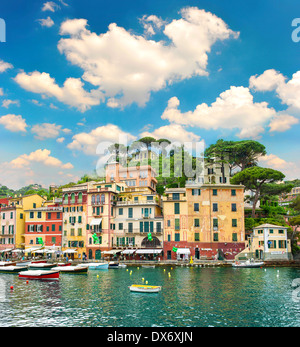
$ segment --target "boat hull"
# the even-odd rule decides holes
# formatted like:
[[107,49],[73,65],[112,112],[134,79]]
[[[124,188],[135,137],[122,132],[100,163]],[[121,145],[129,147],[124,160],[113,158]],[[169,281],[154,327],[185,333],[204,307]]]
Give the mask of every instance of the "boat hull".
[[138,285],[133,285],[129,287],[130,291],[134,292],[149,293],[156,293],[160,291],[161,291],[161,286],[156,286]]
[[90,270],[99,270],[108,269],[109,266],[108,263],[92,263],[88,264],[89,271]]
[[19,272],[19,277],[20,279],[39,280],[59,280],[59,271],[55,271],[39,270],[31,270],[33,271],[28,270],[28,271]]
[[256,263],[244,263],[236,264],[234,263],[233,262],[232,267],[237,268],[259,268],[263,266],[264,264],[264,262],[258,262]]
[[29,267],[30,270],[45,270],[50,269],[56,266],[56,264],[40,263],[33,263],[35,264],[30,264]]
[[22,271],[26,271],[28,267],[26,266],[2,266],[4,267],[0,267],[0,273],[5,273],[16,274]]
[[86,274],[88,271],[88,266],[59,266],[51,269],[53,270],[61,272],[59,273],[74,274]]

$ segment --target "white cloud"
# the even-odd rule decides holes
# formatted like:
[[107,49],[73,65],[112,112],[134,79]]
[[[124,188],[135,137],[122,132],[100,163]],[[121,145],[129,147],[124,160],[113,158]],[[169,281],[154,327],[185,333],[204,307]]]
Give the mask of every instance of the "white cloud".
[[269,125],[270,129],[270,132],[282,132],[286,131],[290,129],[292,125],[300,123],[299,122],[299,120],[293,116],[286,114],[280,114],[282,115],[275,116],[272,120]]
[[61,7],[58,7],[60,6],[55,3],[51,1],[47,1],[49,2],[44,3],[42,9],[42,11],[49,11],[54,12]]
[[253,101],[253,97],[248,88],[231,86],[230,89],[222,93],[210,106],[205,103],[199,104],[194,111],[190,111],[183,113],[178,109],[180,102],[176,96],[169,100],[168,105],[161,118],[166,119],[173,123],[200,128],[208,130],[227,129],[240,129],[236,135],[241,138],[251,137],[256,139],[263,132],[265,124],[271,120],[276,114],[275,110],[268,107],[268,103],[264,102],[256,103]]
[[179,142],[183,144],[185,142],[197,142],[200,140],[200,136],[196,135],[192,132],[188,132],[185,128],[178,124],[171,124],[169,125],[163,126],[159,128],[154,130],[153,132],[145,131],[140,134],[140,137],[146,137],[148,136],[153,137],[157,139],[167,139],[172,142]]
[[24,72],[19,73],[14,79],[21,87],[31,92],[57,98],[60,101],[70,106],[75,107],[82,112],[88,110],[91,106],[98,105],[102,97],[102,93],[98,90],[93,90],[90,92],[85,91],[83,88],[83,84],[80,79],[72,78],[68,78],[64,83],[63,88],[56,84],[55,79],[51,77],[48,73],[35,71],[34,72],[27,74]]
[[18,100],[14,100],[6,99],[4,101],[3,99],[2,106],[3,107],[8,108],[9,106],[15,104],[13,105],[20,106],[20,104]]
[[251,76],[250,81],[250,87],[258,91],[269,91],[276,90],[277,96],[281,99],[282,103],[287,105],[291,108],[296,108],[298,111],[300,108],[300,70],[293,74],[292,78],[288,82],[286,77],[281,74],[273,69],[265,71],[262,75],[258,76]]
[[52,18],[48,16],[46,19],[40,19],[36,20],[41,24],[39,25],[47,27],[52,27],[54,25],[54,21],[51,19]]
[[70,38],[62,38],[58,44],[59,51],[64,54],[71,63],[82,68],[84,72],[83,79],[100,88],[104,93],[110,107],[122,107],[134,103],[143,106],[149,99],[151,92],[160,90],[169,84],[196,76],[204,76],[208,74],[206,70],[209,52],[216,41],[228,39],[231,37],[236,38],[238,34],[229,29],[223,20],[212,14],[194,7],[188,7],[180,10],[181,18],[168,24],[156,16],[143,17],[143,23],[150,23],[157,28],[161,29],[166,37],[166,41],[147,40],[142,36],[135,35],[114,23],[110,24],[106,33],[98,35],[87,28],[87,19],[68,20],[62,23],[60,31],[61,35],[70,35]]
[[2,60],[0,60],[0,73],[2,73],[9,69],[12,69],[13,67],[13,65],[9,63],[5,62]]
[[26,132],[26,127],[28,126],[25,119],[23,119],[21,115],[8,114],[1,117],[0,118],[0,124],[1,124],[8,130],[14,132]]
[[63,168],[64,169],[72,169],[73,165],[70,163],[63,164],[60,160],[52,156],[50,156],[51,152],[51,151],[46,149],[42,150],[43,149],[39,149],[35,151],[30,153],[29,155],[25,154],[21,155],[15,159],[10,162],[11,167],[16,168],[21,168],[29,166],[31,162],[36,162],[41,163],[46,166]]
[[[67,183],[70,179],[66,179],[66,175],[59,179],[56,172],[63,170],[68,170],[73,169],[73,165],[70,163],[63,163],[58,159],[50,155],[50,151],[46,149],[39,149],[27,155],[26,153],[9,162],[2,162],[0,166],[0,182],[5,185],[15,189],[25,186],[32,183],[37,183],[46,187],[54,183]],[[54,179],[57,182],[53,182]]]
[[40,123],[42,124],[37,124],[32,127],[31,132],[36,135],[34,136],[36,139],[43,140],[47,138],[54,138],[58,137],[61,131],[65,133],[68,133],[72,130],[68,129],[62,129],[62,125],[56,125],[54,122],[53,124],[47,123]]
[[61,143],[63,143],[65,139],[64,137],[59,137],[61,138],[57,138],[56,142]]
[[268,154],[270,155],[266,155],[259,158],[259,164],[261,164],[266,167],[272,168],[276,170],[279,170],[286,169],[291,163],[286,162],[284,159],[282,159],[276,155],[272,154]]
[[96,155],[96,151],[99,144],[103,143],[105,145],[110,142],[113,143],[124,143],[124,138],[128,144],[132,141],[137,139],[136,137],[130,134],[123,131],[117,126],[112,124],[107,124],[109,125],[99,127],[95,129],[88,133],[84,132],[77,134],[73,136],[73,140],[67,147],[72,150],[76,150],[81,151],[88,155]]

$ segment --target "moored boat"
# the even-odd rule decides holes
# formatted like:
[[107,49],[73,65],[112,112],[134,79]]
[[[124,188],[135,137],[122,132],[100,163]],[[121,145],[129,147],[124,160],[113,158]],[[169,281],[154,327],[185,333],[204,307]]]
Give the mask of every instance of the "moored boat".
[[155,268],[155,265],[142,265],[142,268]]
[[19,278],[22,279],[33,279],[52,280],[58,280],[59,278],[59,271],[45,270],[29,270],[27,271],[23,271],[19,272]]
[[46,263],[32,263],[29,265],[29,269],[34,270],[43,270],[50,269],[56,266],[56,264]]
[[249,260],[244,261],[246,262],[236,262],[232,264],[232,267],[239,268],[258,268],[263,266],[264,264],[264,262],[257,262]]
[[20,273],[18,272],[23,271],[27,270],[28,267],[26,266],[0,266],[0,273]]
[[62,273],[74,274],[78,274],[87,273],[89,267],[86,265],[78,265],[76,266],[58,266],[51,269],[53,271],[58,271]]
[[67,263],[57,263],[58,268],[59,267],[69,266],[73,265],[69,262]]
[[88,263],[87,265],[90,270],[97,270],[108,269],[109,264],[107,263]]
[[108,268],[111,269],[115,269],[119,268],[119,263],[117,262],[109,262],[108,264]]
[[161,286],[157,286],[143,285],[132,285],[129,287],[130,291],[135,292],[152,293],[156,293],[160,291],[161,291]]
[[8,261],[1,261],[0,264],[0,266],[15,266],[16,264],[16,262]]

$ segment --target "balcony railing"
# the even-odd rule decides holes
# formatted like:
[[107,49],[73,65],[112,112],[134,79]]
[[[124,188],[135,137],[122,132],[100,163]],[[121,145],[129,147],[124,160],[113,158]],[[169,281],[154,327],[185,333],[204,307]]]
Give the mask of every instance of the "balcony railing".
[[160,203],[154,199],[155,200],[145,200],[133,201],[135,200],[129,201],[117,201],[116,205],[119,206],[136,205],[157,205]]
[[[151,230],[145,231],[144,228],[141,232],[141,229],[137,228],[132,228],[134,229],[124,229],[116,231],[116,233],[123,233],[121,232],[128,234],[143,234],[147,235],[150,231]],[[161,235],[163,233],[163,229],[159,229],[155,228],[153,229],[155,230],[151,231],[151,234],[156,235]]]

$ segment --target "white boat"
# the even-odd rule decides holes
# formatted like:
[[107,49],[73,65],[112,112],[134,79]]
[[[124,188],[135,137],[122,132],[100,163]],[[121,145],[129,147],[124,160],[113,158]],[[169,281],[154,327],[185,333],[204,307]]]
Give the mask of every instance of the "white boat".
[[88,263],[87,266],[88,266],[90,270],[97,270],[108,269],[108,265],[110,264],[107,263]]
[[18,272],[23,271],[27,270],[28,267],[26,266],[0,266],[0,273],[20,273]]
[[29,265],[29,269],[36,270],[43,270],[50,269],[56,266],[58,264],[44,263],[32,263]]
[[79,264],[80,265],[72,266],[58,266],[51,269],[53,271],[58,271],[62,273],[74,274],[78,274],[87,273],[89,268],[87,265]]
[[232,264],[232,267],[241,268],[258,268],[263,266],[264,264],[264,262],[256,262],[251,260],[247,260],[244,262],[236,262]]
[[161,291],[161,286],[157,286],[143,285],[132,285],[129,287],[130,291],[134,292],[151,293],[156,293],[160,291]]
[[119,268],[126,268],[128,266],[125,264],[119,264]]

